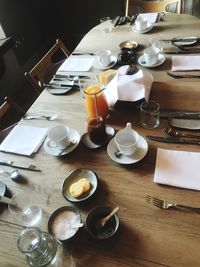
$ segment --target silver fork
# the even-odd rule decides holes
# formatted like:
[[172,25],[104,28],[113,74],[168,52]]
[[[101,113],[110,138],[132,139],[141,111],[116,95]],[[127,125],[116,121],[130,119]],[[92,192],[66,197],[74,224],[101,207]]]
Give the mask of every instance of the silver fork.
[[178,208],[183,209],[187,209],[193,211],[200,212],[200,208],[196,207],[194,207],[183,205],[176,203],[175,203],[168,201],[159,199],[155,197],[153,197],[149,195],[146,196],[146,201],[150,204],[152,204],[157,207],[163,209]]
[[29,120],[38,119],[45,119],[49,121],[55,120],[58,116],[59,115],[46,116],[42,115],[38,116],[34,116],[26,114],[23,116],[24,121],[25,120]]

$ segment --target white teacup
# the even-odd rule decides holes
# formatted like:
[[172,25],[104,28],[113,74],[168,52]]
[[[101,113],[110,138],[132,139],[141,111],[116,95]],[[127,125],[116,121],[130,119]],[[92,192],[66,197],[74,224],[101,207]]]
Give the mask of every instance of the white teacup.
[[140,18],[136,19],[135,23],[135,27],[137,31],[141,31],[146,29],[147,27],[148,20],[146,19],[145,19]]
[[104,68],[109,66],[109,65],[111,62],[111,51],[109,50],[102,50],[100,51],[99,51],[95,53],[97,61],[100,66]]
[[135,153],[138,146],[139,138],[139,134],[131,128],[131,123],[127,123],[126,128],[123,129],[117,132],[114,138],[114,140],[118,148],[121,153],[127,156],[129,156]]
[[160,50],[159,48],[155,47],[148,47],[150,48],[146,48],[144,51],[144,55],[145,61],[147,65],[153,65],[157,63],[158,61]]
[[60,149],[65,149],[71,142],[69,136],[69,130],[66,126],[62,125],[58,125],[54,127],[50,129],[49,128],[48,136],[49,140],[48,145],[51,147],[56,147]]

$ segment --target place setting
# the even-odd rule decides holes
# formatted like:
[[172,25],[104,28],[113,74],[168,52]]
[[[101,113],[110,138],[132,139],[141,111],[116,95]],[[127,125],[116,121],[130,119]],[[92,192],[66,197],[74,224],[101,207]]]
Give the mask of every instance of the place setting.
[[153,29],[154,25],[154,24],[149,22],[146,17],[142,17],[140,14],[136,17],[138,18],[136,19],[132,28],[134,32],[136,32],[142,34],[146,33]]
[[145,49],[144,48],[143,55],[139,57],[138,62],[141,66],[148,68],[153,68],[157,67],[161,65],[165,62],[165,56],[163,53],[163,51],[162,42],[158,40],[150,39],[150,47],[149,47]]
[[106,50],[101,50],[96,52],[94,58],[93,66],[95,69],[102,70],[106,70],[111,68],[116,65],[117,61],[117,58],[114,54],[113,56],[111,50],[105,49]]
[[68,127],[64,125],[58,125],[49,129],[47,137],[44,142],[44,150],[49,154],[55,156],[63,156],[73,151],[79,144],[81,137],[77,130]]
[[133,164],[143,159],[147,153],[148,149],[148,146],[147,141],[134,130],[133,131],[132,126],[130,122],[128,122],[125,128],[118,131],[114,137],[109,143],[107,147],[107,152],[110,158],[114,161],[121,164]]

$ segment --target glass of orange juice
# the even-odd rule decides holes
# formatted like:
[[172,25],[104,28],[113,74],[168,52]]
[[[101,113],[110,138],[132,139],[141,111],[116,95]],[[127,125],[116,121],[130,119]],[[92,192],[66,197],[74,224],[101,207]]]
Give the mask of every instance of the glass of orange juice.
[[96,84],[98,85],[89,86],[84,92],[85,92],[85,98],[86,108],[88,116],[89,117],[101,116],[104,120],[105,119],[109,116],[109,111],[108,104],[104,90],[106,89],[104,87],[103,89],[100,85]]

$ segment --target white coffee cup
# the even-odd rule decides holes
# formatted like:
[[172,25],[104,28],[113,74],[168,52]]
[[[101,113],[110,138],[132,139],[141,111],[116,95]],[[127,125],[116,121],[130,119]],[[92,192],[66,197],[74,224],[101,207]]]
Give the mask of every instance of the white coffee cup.
[[115,144],[116,142],[117,147],[121,153],[127,156],[129,156],[135,153],[138,146],[139,139],[139,135],[136,131],[131,128],[131,123],[129,122],[124,129],[121,130],[117,132],[114,138]]
[[146,48],[144,51],[144,55],[145,61],[147,65],[153,65],[157,63],[158,61],[160,50],[159,48],[155,47],[148,47],[150,48]]
[[51,147],[56,147],[60,149],[65,149],[71,142],[69,136],[69,130],[66,126],[62,125],[58,125],[54,127],[50,129],[49,128],[48,136],[49,140],[48,145]]
[[109,50],[100,50],[102,51],[98,51],[95,53],[98,64],[103,68],[108,67],[111,62],[111,51]]
[[138,17],[135,22],[135,27],[137,31],[141,31],[146,29],[147,27],[148,20],[147,19],[143,19],[140,17]]

